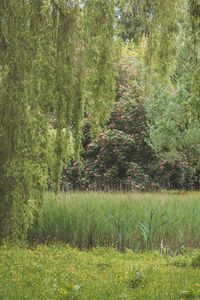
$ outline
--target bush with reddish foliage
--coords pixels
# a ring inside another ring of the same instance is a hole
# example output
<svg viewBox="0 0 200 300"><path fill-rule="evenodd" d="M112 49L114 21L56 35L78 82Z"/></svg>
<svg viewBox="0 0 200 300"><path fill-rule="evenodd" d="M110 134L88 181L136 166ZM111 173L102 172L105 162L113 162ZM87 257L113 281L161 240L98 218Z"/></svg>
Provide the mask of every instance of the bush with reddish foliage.
<svg viewBox="0 0 200 300"><path fill-rule="evenodd" d="M148 142L149 138L149 130L147 124L147 116L145 108L145 100L143 88L136 79L135 61L131 59L128 60L124 59L121 64L116 90L116 100L109 120L103 129L95 138L91 139L90 127L87 123L84 128L84 138L83 143L84 149L80 163L72 161L63 172L62 187L65 189L70 189L91 190L95 189L106 190L114 189L127 190L156 190L160 188L169 189L189 189L193 187L195 180L195 169L186 163L180 162L171 163L158 158Z"/></svg>
<svg viewBox="0 0 200 300"><path fill-rule="evenodd" d="M185 162L180 162L176 161L174 162L170 162L166 160L163 160L160 162L159 183L162 188L171 189L183 189L188 190L192 189L196 181L196 169Z"/></svg>

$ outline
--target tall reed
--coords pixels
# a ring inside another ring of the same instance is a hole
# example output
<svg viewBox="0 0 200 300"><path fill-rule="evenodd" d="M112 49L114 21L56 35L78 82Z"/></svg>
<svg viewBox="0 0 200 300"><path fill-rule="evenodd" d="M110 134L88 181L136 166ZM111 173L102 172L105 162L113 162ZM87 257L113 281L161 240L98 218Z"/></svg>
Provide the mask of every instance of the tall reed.
<svg viewBox="0 0 200 300"><path fill-rule="evenodd" d="M52 194L47 194L45 201L41 210L39 219L29 233L30 242L50 242L59 241L83 248L89 248L97 246L110 246L115 247L122 251L126 248L131 248L135 250L147 250L158 249L162 246L167 251L180 251L185 247L200 248L200 193L130 193L96 193L77 193L61 194L57 197Z"/></svg>

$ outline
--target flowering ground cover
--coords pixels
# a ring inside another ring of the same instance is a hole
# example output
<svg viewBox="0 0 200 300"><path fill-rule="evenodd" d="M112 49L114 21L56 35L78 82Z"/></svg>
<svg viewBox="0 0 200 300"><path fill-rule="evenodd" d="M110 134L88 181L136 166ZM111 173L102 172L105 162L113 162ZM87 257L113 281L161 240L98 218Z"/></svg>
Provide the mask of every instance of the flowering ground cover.
<svg viewBox="0 0 200 300"><path fill-rule="evenodd" d="M160 299L200 299L200 251L186 251L184 255L172 257L165 254L161 256L159 252L149 252L139 253L126 250L123 254L112 248L97 248L90 251L83 251L67 246L59 245L47 246L43 245L33 249L4 246L0 248L0 300L45 299L89 299L93 300L122 299Z"/></svg>

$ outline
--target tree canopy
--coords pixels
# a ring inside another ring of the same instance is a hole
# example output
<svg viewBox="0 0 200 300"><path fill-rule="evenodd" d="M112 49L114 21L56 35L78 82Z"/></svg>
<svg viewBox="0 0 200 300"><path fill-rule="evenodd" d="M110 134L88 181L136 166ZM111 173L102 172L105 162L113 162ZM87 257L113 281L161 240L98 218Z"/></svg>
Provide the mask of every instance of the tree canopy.
<svg viewBox="0 0 200 300"><path fill-rule="evenodd" d="M73 139L75 151L79 152L83 119L86 112L90 118L98 124L106 119L114 92L115 62L114 19L114 8L113 1L88 0L84 2L67 0L53 1L45 0L35 1L3 0L0 4L0 53L1 57L0 74L1 81L0 98L0 193L1 197L0 214L1 239L10 236L14 238L26 235L27 229L32 222L43 192L46 187L49 153L48 141L52 131L56 133L53 145L54 151L52 169L55 185L55 190L58 191L63 159L67 156L66 148Z"/></svg>

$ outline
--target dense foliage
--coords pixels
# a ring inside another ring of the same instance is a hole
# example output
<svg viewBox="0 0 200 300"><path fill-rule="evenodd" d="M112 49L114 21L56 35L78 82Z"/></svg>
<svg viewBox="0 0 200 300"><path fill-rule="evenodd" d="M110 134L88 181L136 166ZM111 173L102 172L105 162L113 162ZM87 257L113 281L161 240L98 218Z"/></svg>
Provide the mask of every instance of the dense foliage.
<svg viewBox="0 0 200 300"><path fill-rule="evenodd" d="M24 237L36 214L39 203L46 188L47 174L49 169L53 179L55 192L59 190L61 172L63 160L68 157L68 149L72 140L75 153L79 152L81 138L82 124L86 108L90 118L96 123L103 122L108 112L113 95L115 50L114 31L114 10L113 1L87 0L83 6L80 1L63 0L57 1L42 0L36 1L3 0L0 4L0 135L0 225L1 229L0 240L7 237L15 238Z"/></svg>
<svg viewBox="0 0 200 300"><path fill-rule="evenodd" d="M168 176L172 183L165 183L166 187L183 188L193 187L194 174L199 168L199 97L200 93L199 74L200 49L199 44L200 23L199 8L199 0L136 1L90 0L40 0L36 1L2 0L0 4L0 185L0 241L7 237L16 238L26 237L27 231L38 214L38 209L49 180L55 192L59 191L61 174L71 156L77 160L81 149L83 126L85 122L93 128L84 141L85 152L82 156L82 161L77 162L64 172L67 179L71 176L70 170L80 175L75 178L79 185L88 188L99 184L103 187L115 184L120 187L126 186L130 189L146 189L160 184L160 165L165 159L175 173L179 170L178 182L174 181L177 176ZM129 62L124 61L124 76L118 71L118 85L116 89L116 101L109 121L109 116L113 105L115 80L119 53L120 37L125 41L133 39L137 47L137 73L140 78L136 80L134 70L129 67L129 63L135 65L135 57ZM108 122L103 133L99 127ZM82 164L79 169L76 164Z"/></svg>
<svg viewBox="0 0 200 300"><path fill-rule="evenodd" d="M134 75L135 69L135 64L134 60L124 59L120 64L119 77L116 89L117 98L107 124L97 136L85 145L85 150L82 154L82 162L72 162L71 167L66 166L63 176L64 185L74 188L88 189L92 188L105 189L111 188L120 189L145 189L150 184L148 175L144 173L143 168L148 170L148 166L154 159L154 154L149 146L147 142L148 133L146 116L144 102L144 93L142 88L138 83ZM84 134L88 134L87 130Z"/></svg>
<svg viewBox="0 0 200 300"><path fill-rule="evenodd" d="M116 100L108 122L97 136L92 139L89 125L85 125L82 158L80 162L72 160L70 164L67 164L63 172L62 183L63 190L73 189L128 190L153 190L162 188L167 189L191 189L198 186L199 139L191 133L191 128L198 133L199 127L198 123L193 122L192 127L185 127L184 120L184 107L180 105L184 100L184 96L176 93L168 87L163 90L157 88L157 93L154 99L150 102L145 94L144 88L140 82L136 66L136 58L131 56L127 56L121 59L116 88ZM169 105L166 107L166 100Z"/></svg>

